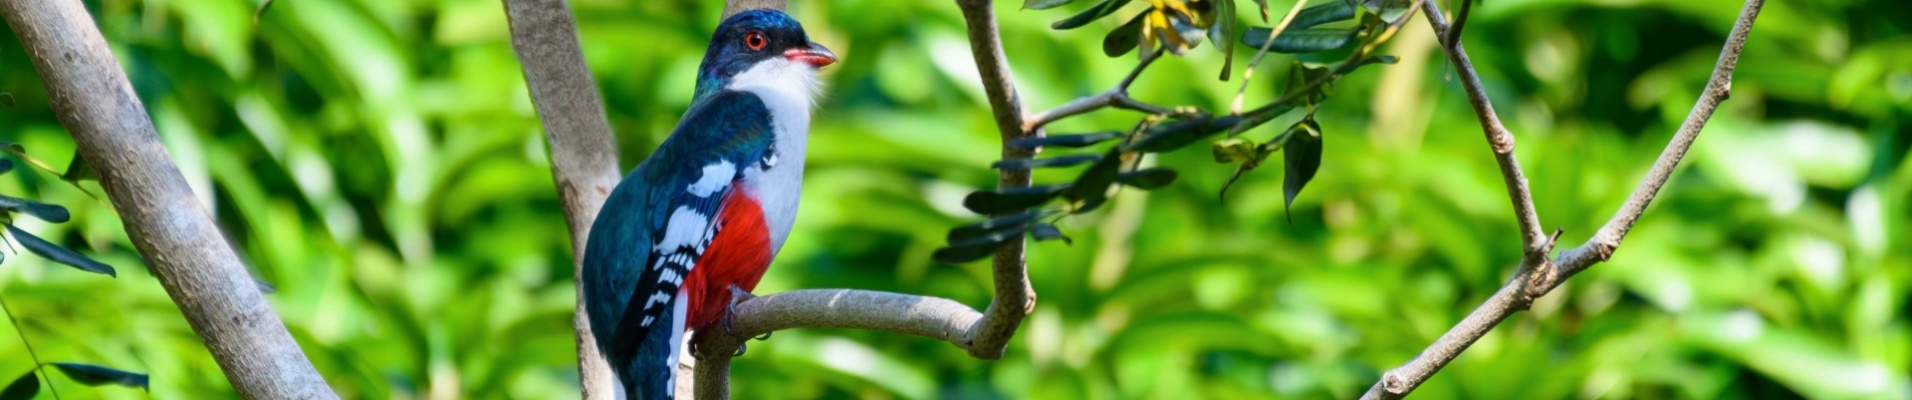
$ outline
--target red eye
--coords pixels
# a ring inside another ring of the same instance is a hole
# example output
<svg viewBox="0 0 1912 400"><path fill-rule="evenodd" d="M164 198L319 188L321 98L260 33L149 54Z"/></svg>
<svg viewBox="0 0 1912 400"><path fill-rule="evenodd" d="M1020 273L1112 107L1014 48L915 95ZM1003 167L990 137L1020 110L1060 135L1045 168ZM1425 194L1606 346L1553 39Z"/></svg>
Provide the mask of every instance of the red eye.
<svg viewBox="0 0 1912 400"><path fill-rule="evenodd" d="M762 50L767 43L767 39L762 32L752 31L747 33L744 42L749 49L753 51Z"/></svg>

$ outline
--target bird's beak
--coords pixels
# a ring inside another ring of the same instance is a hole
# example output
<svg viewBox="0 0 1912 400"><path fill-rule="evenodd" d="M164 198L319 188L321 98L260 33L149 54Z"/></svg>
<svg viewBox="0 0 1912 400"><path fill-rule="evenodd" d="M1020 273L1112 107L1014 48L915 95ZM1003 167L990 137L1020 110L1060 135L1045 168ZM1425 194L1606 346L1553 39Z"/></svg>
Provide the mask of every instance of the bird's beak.
<svg viewBox="0 0 1912 400"><path fill-rule="evenodd" d="M821 68L835 63L837 60L836 56L828 49L816 43L812 42L802 46L790 48L784 52L784 56L790 61L797 62L809 65L815 68Z"/></svg>

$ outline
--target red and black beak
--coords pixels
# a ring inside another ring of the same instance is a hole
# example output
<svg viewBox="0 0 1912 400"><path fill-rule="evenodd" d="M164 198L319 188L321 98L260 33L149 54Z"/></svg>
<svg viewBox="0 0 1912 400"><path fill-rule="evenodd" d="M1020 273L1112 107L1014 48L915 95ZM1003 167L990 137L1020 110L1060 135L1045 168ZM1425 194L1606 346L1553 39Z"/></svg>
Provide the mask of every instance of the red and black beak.
<svg viewBox="0 0 1912 400"><path fill-rule="evenodd" d="M816 43L812 42L801 46L790 47L784 52L784 56L791 61L806 64L818 69L836 63L837 59L835 55L828 49Z"/></svg>

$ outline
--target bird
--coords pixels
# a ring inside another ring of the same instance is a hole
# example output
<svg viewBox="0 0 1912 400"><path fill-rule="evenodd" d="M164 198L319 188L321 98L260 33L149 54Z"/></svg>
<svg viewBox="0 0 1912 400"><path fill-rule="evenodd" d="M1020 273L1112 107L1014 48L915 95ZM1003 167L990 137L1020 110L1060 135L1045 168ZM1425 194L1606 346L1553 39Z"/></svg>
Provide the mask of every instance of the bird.
<svg viewBox="0 0 1912 400"><path fill-rule="evenodd" d="M597 345L622 386L622 399L673 399L678 361L685 332L721 325L728 332L728 312L737 301L746 300L789 235L797 212L811 112L822 89L816 71L837 61L831 50L811 41L799 22L781 11L763 9L742 12L727 18L715 29L699 68L692 104L659 147L619 182L607 198L588 233L581 280L587 316Z"/></svg>

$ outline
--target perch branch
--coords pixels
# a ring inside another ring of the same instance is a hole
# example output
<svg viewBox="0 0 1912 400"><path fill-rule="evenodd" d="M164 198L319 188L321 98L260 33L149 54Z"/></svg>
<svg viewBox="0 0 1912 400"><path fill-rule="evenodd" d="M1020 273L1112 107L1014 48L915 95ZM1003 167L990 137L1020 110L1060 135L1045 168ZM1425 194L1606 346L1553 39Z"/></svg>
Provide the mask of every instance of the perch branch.
<svg viewBox="0 0 1912 400"><path fill-rule="evenodd" d="M91 16L79 0L0 0L0 15L12 27L45 83L52 110L73 136L79 155L99 173L101 184L122 219L128 235L238 394L247 398L333 399L337 397L285 328L215 223L212 214L197 200L159 138L151 120Z"/></svg>
<svg viewBox="0 0 1912 400"><path fill-rule="evenodd" d="M1763 0L1747 0L1727 38L1704 91L1674 137L1623 206L1584 244L1564 251L1557 257L1532 269L1532 273L1519 274L1419 355L1404 365L1388 372L1364 394L1363 399L1395 399L1408 394L1511 314L1527 308L1533 300L1550 292L1569 278L1597 263L1607 260L1668 179L1717 107L1730 96L1731 76L1750 31L1763 5ZM1450 50L1464 78L1475 74L1459 52L1459 41L1454 39ZM1427 15L1439 38L1443 24L1431 0L1425 0L1429 11ZM1477 88L1477 79L1463 79L1463 83Z"/></svg>
<svg viewBox="0 0 1912 400"><path fill-rule="evenodd" d="M1127 93L1129 87L1150 64L1160 57L1161 51L1157 50L1154 54L1144 56L1125 78L1108 91L1079 98L1054 109L1029 116L1024 121L1021 127L1022 131L1032 132L1052 122L1107 107L1114 107L1138 111L1151 114L1166 114L1172 112L1167 108L1133 99Z"/></svg>
<svg viewBox="0 0 1912 400"><path fill-rule="evenodd" d="M593 78L582 55L575 23L566 3L561 0L505 0L504 4L515 52L519 58L535 109L549 144L553 177L569 228L574 257L574 278L582 280L582 261L588 232L602 204L619 181L617 147ZM615 399L618 387L609 367L599 352L584 310L582 286L576 293L578 299L573 318L583 398L594 400Z"/></svg>

